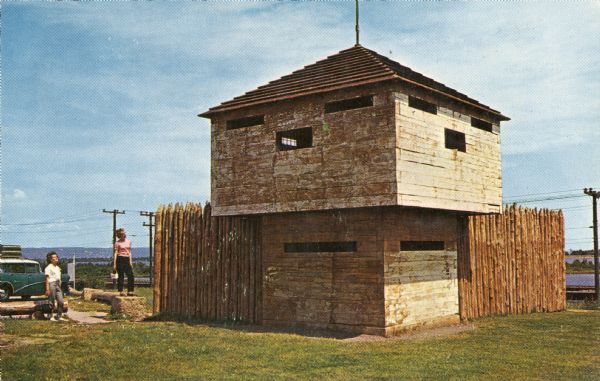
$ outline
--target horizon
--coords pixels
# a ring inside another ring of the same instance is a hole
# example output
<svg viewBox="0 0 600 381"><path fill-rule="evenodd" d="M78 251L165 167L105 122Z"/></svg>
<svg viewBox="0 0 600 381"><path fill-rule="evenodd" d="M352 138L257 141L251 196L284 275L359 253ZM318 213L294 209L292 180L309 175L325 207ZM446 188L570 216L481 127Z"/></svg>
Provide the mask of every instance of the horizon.
<svg viewBox="0 0 600 381"><path fill-rule="evenodd" d="M21 246L21 249L48 249L61 248L82 249L101 249L112 250L112 248L110 247L97 247L75 246L41 246L37 247L33 246ZM132 250L149 250L149 247L132 247Z"/></svg>

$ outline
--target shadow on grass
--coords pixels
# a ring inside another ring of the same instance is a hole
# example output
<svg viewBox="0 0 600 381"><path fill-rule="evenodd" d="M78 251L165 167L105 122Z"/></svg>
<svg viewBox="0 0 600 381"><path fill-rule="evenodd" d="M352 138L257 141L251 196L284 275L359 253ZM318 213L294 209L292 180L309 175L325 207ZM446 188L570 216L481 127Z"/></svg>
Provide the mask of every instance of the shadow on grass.
<svg viewBox="0 0 600 381"><path fill-rule="evenodd" d="M364 335L360 333L353 333L303 327L273 326L265 326L243 321L217 321L193 318L184 318L180 316L164 313L158 313L143 320L146 322L173 322L182 323L190 325L202 325L213 328L218 328L241 332L252 333L285 334L293 334L301 336L319 338L342 339L349 339Z"/></svg>
<svg viewBox="0 0 600 381"><path fill-rule="evenodd" d="M567 301L567 309L570 310L600 310L600 304L593 300L587 299L585 300L571 300Z"/></svg>

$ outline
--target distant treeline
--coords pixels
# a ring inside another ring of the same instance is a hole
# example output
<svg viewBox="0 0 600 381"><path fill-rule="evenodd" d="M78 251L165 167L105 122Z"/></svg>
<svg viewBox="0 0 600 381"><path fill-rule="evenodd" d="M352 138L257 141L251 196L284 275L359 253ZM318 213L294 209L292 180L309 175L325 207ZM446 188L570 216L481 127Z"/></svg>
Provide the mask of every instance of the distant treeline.
<svg viewBox="0 0 600 381"><path fill-rule="evenodd" d="M594 255L594 251L590 249L591 250L573 250L565 251L565 255L569 255L586 256L592 256Z"/></svg>
<svg viewBox="0 0 600 381"><path fill-rule="evenodd" d="M110 247L100 248L74 247L45 247L41 248L22 248L22 253L25 258L34 259L45 259L47 252L54 251L62 258L67 258L72 259L74 256L76 259L82 259L101 258L106 259L112 257L113 253L112 249ZM134 247L132 249L132 254L134 259L138 258L142 259L148 257L149 253L149 247Z"/></svg>
<svg viewBox="0 0 600 381"><path fill-rule="evenodd" d="M77 258L76 256L76 262L79 261L88 263L91 262L110 262L112 261L112 257L103 257ZM133 256L133 261L148 261L150 257L139 257ZM70 263L72 260L72 258L66 257L65 256L64 260L68 260Z"/></svg>
<svg viewBox="0 0 600 381"><path fill-rule="evenodd" d="M566 272L569 274L594 274L594 263L587 261L580 261L577 259L570 263L566 263Z"/></svg>
<svg viewBox="0 0 600 381"><path fill-rule="evenodd" d="M80 290L86 287L97 288L105 288L105 284L110 278L113 266L105 263L97 264L91 264L88 263L76 265L76 289ZM136 277L148 277L150 274L148 265L134 261L133 266L133 271ZM60 265L66 272L66 263L61 263Z"/></svg>

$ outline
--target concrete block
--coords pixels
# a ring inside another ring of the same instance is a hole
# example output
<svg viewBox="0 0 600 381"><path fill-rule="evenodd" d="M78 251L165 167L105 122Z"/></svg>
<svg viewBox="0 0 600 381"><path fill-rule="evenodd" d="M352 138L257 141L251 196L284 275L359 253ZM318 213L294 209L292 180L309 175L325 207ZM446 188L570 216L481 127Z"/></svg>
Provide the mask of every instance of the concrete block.
<svg viewBox="0 0 600 381"><path fill-rule="evenodd" d="M124 316L133 320L138 321L144 319L146 316L146 301L144 297L115 296L112 301L111 309L111 313Z"/></svg>

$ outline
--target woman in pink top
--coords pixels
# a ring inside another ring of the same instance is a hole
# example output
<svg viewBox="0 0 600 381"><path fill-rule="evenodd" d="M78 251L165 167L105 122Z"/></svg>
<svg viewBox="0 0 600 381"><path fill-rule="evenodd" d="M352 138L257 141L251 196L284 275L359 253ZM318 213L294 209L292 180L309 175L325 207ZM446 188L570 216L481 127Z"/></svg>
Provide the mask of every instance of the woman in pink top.
<svg viewBox="0 0 600 381"><path fill-rule="evenodd" d="M125 295L123 290L124 284L124 276L126 273L128 280L128 296L133 296L134 286L134 277L132 267L131 246L131 242L126 237L125 229L119 228L116 232L118 239L115 243L114 247L113 268L113 272L118 272L118 289L121 296Z"/></svg>

